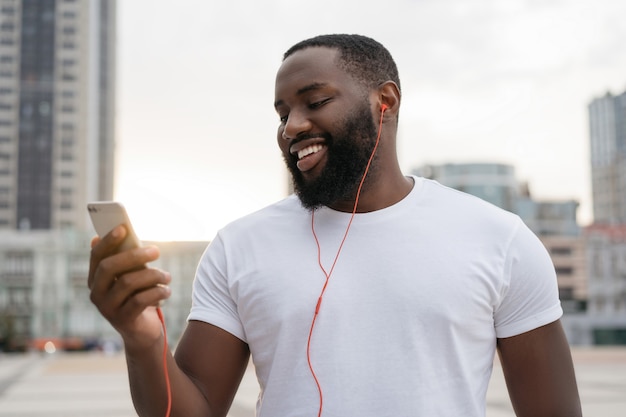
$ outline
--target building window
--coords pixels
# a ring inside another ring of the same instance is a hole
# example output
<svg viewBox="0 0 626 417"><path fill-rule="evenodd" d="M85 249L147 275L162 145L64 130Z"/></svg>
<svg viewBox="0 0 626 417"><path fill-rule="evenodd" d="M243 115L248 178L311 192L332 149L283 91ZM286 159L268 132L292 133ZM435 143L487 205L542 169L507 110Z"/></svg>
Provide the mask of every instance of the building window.
<svg viewBox="0 0 626 417"><path fill-rule="evenodd" d="M13 16L15 13L15 8L11 6L4 6L0 9L0 13L1 13L8 16Z"/></svg>
<svg viewBox="0 0 626 417"><path fill-rule="evenodd" d="M74 227L74 223L69 221L64 221L60 222L60 228L63 229L68 230L66 229L71 229Z"/></svg>
<svg viewBox="0 0 626 417"><path fill-rule="evenodd" d="M557 274L558 275L572 275L573 273L573 268L571 267L566 267L560 266L562 267L556 267L555 270Z"/></svg>
<svg viewBox="0 0 626 417"><path fill-rule="evenodd" d="M572 248L566 247L552 247L550 250L550 252L554 255L571 255L572 253Z"/></svg>
<svg viewBox="0 0 626 417"><path fill-rule="evenodd" d="M562 300L570 300L574 299L574 291L572 287L560 287L559 290L559 299Z"/></svg>
<svg viewBox="0 0 626 417"><path fill-rule="evenodd" d="M5 272L13 274L31 274L33 271L33 256L31 252L21 251L15 252L7 252L5 256Z"/></svg>
<svg viewBox="0 0 626 417"><path fill-rule="evenodd" d="M61 130L66 131L74 131L75 126L71 123L62 123L61 126Z"/></svg>

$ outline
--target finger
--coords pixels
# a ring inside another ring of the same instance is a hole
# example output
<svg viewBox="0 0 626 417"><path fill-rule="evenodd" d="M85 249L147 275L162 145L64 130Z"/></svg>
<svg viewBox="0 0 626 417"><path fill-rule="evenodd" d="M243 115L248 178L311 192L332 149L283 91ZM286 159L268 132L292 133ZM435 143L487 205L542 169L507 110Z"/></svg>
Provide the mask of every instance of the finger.
<svg viewBox="0 0 626 417"><path fill-rule="evenodd" d="M171 291L168 285L171 281L171 277L169 273L158 269L150 268L146 268L139 271L125 274L119 277L114 283L112 288L107 293L100 293L102 300L92 300L99 308L103 315L113 323L122 325L125 322L131 321L147 307L158 305L159 302L169 297ZM96 292L92 292L92 297L96 297Z"/></svg>
<svg viewBox="0 0 626 417"><path fill-rule="evenodd" d="M114 287L111 291L120 292L123 294L133 294L158 286L167 287L171 281L171 276L168 272L155 268L146 268L121 275L114 283Z"/></svg>
<svg viewBox="0 0 626 417"><path fill-rule="evenodd" d="M147 308L158 306L160 302L169 298L171 294L171 288L168 286L163 286L159 285L141 291L134 294L126 300L120 309L120 317L124 317L125 320L130 317L135 317L142 313Z"/></svg>
<svg viewBox="0 0 626 417"><path fill-rule="evenodd" d="M119 226L110 231L108 234L103 237L96 237L92 239L92 246L90 258L90 264L88 278L88 287L92 288L96 270L101 261L108 256L114 254L126 235L126 228Z"/></svg>
<svg viewBox="0 0 626 417"><path fill-rule="evenodd" d="M146 264L159 258L159 251L157 247L153 246L145 246L147 247L136 248L112 255L100 261L95 268L93 275L93 279L91 288L93 292L98 292L106 293L113 285L116 279L125 274L145 268Z"/></svg>
<svg viewBox="0 0 626 417"><path fill-rule="evenodd" d="M100 241L101 240L99 236L94 236L92 239L89 247L93 249Z"/></svg>

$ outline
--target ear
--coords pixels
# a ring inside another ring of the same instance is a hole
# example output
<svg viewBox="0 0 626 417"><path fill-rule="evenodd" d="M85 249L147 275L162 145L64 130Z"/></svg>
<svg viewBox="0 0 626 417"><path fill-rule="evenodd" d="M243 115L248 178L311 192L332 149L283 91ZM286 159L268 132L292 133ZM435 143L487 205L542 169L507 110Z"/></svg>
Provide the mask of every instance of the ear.
<svg viewBox="0 0 626 417"><path fill-rule="evenodd" d="M385 105L384 119L389 120L391 119L396 120L398 116L401 98L399 89L396 83L392 81L386 81L379 86L378 91L378 102L379 110L380 112Z"/></svg>

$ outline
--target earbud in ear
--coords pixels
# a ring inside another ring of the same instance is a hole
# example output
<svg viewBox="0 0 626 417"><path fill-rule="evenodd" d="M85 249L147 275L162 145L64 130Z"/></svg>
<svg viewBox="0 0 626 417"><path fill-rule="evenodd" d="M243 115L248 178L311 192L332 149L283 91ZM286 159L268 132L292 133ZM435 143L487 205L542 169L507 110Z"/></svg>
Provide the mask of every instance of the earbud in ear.
<svg viewBox="0 0 626 417"><path fill-rule="evenodd" d="M384 113L388 108L389 107L385 104L382 104L381 107L381 112Z"/></svg>

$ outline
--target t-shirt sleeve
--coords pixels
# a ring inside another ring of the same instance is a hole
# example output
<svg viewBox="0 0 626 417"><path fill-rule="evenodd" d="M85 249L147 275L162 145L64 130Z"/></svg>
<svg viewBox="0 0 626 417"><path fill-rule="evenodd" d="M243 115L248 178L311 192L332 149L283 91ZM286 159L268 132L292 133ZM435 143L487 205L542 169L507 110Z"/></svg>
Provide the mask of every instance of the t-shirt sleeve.
<svg viewBox="0 0 626 417"><path fill-rule="evenodd" d="M494 315L496 334L499 339L514 336L534 329L550 323L560 318L563 312L558 295L558 288L555 270L551 259L545 247L537 237L522 221L518 220L519 224L510 243L504 265L504 276L509 282L503 287L499 304L496 308Z"/></svg>
<svg viewBox="0 0 626 417"><path fill-rule="evenodd" d="M188 320L196 320L206 322L221 328L246 342L244 329L237 312L237 306L230 293L227 271L227 266L224 245L219 235L209 244L199 263L193 285L192 300L192 305Z"/></svg>

